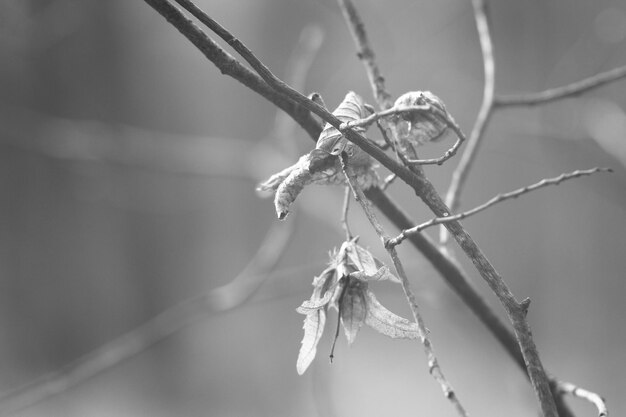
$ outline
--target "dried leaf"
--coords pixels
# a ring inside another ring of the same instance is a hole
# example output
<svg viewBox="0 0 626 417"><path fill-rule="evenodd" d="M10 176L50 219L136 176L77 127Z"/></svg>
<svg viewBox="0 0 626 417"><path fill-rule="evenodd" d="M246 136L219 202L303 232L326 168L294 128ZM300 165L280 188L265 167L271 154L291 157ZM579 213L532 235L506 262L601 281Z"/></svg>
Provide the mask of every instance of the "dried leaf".
<svg viewBox="0 0 626 417"><path fill-rule="evenodd" d="M332 113L343 122L347 122L361 119L367 117L368 113L361 97L350 90L339 105ZM315 148L324 150L333 155L340 155L345 149L348 142L336 128L327 123L319 137ZM363 132L363 127L354 129Z"/></svg>
<svg viewBox="0 0 626 417"><path fill-rule="evenodd" d="M314 359L316 354L317 346L322 336L324 330L326 319L326 312L322 309L318 309L306 316L303 327L304 331L304 336L302 340L297 362L297 371L299 375L302 375L306 370Z"/></svg>
<svg viewBox="0 0 626 417"><path fill-rule="evenodd" d="M368 307L365 297L365 293L367 290L367 283L354 279L349 279L348 283L342 298L340 307L341 321L343 325L345 334L349 344L353 343L357 335L359 330L365 321Z"/></svg>
<svg viewBox="0 0 626 417"><path fill-rule="evenodd" d="M405 113L397 117L395 124L399 147L399 151L410 157L415 153L413 147L442 138L448 130L448 126L444 120L438 116L430 112L424 111L417 112ZM412 91L404 94L397 99L394 106L399 108L406 107L429 105L435 107L449 117L444 104L438 97L428 91Z"/></svg>
<svg viewBox="0 0 626 417"><path fill-rule="evenodd" d="M376 298L373 292L369 289L364 292L364 297L367 304L367 314L365 318L365 323L372 328L382 334L392 338L415 339L419 337L419 330L417 324L394 314L385 308Z"/></svg>

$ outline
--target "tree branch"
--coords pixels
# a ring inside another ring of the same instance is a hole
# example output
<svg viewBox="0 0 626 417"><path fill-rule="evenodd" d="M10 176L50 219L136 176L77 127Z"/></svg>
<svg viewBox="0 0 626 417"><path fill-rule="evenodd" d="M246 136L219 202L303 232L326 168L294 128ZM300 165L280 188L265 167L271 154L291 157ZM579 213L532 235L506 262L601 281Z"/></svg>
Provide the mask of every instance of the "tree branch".
<svg viewBox="0 0 626 417"><path fill-rule="evenodd" d="M602 168L597 167L587 170L579 170L569 173L564 173L557 177L544 179L534 184L509 192L499 194L486 202L467 211L451 216L434 218L412 228L403 230L398 236L390 240L389 245L396 246L406 239L410 235L419 233L425 229L432 226L452 221L461 220L484 210L494 205L507 200L512 199L541 188L552 185L558 185L562 182L571 179L591 175L598 172L614 172L609 168Z"/></svg>
<svg viewBox="0 0 626 417"><path fill-rule="evenodd" d="M159 341L187 327L207 313L225 311L240 305L254 293L276 266L293 234L293 228L271 227L255 255L241 273L236 276L230 283L212 290L205 294L189 298L171 307L139 326L70 363L23 386L4 393L0 398L0 415L10 415L50 397L63 392L85 381L149 348Z"/></svg>
<svg viewBox="0 0 626 417"><path fill-rule="evenodd" d="M544 104L578 95L626 77L626 66L621 66L605 72L596 74L592 76L576 82L567 85L546 90L541 92L515 95L496 96L494 100L494 107L501 108L519 106L531 106Z"/></svg>
<svg viewBox="0 0 626 417"><path fill-rule="evenodd" d="M472 0L472 4L483 58L484 80L483 99L474 125L465 148L458 165L452 175L451 182L446 195L446 205L454 212L458 209L463 188L482 142L483 136L492 114L495 85L495 63L487 13L487 5L485 0ZM440 240L443 245L447 242L448 233L442 228Z"/></svg>

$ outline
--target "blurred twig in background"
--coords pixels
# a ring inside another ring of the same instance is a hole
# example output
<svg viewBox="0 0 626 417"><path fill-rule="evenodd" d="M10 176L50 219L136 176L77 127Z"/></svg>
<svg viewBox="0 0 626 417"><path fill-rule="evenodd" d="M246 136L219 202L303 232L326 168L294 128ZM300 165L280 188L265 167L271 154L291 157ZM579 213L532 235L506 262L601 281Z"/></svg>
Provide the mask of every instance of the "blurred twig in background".
<svg viewBox="0 0 626 417"><path fill-rule="evenodd" d="M258 181L249 165L268 147L285 151L294 148L292 138L296 125L293 119L278 110L274 128L257 147L251 147L248 141L233 139L173 137L126 126L111 126L103 123L56 119L13 108L7 108L1 114L10 115L2 124L4 144L58 158L84 162L118 164L169 172ZM228 283L199 296L189 298L175 305L138 327L56 371L0 396L0 415L9 415L77 385L149 348L159 341L185 328L208 313L222 312L239 306L249 299L273 273L294 234L296 222L272 224L253 257L242 271ZM304 27L287 69L287 78L303 89L307 74L321 44L323 34L317 26ZM38 131L46 131L46 138L40 138ZM24 132L24 126L30 127L32 132ZM180 146L181 141L186 142L189 146ZM295 157L295 149L289 152Z"/></svg>
<svg viewBox="0 0 626 417"><path fill-rule="evenodd" d="M455 169L446 195L446 204L450 209L450 213L455 213L460 204L460 197L464 186L479 149L493 110L495 83L495 65L492 40L490 32L487 5L486 0L472 0L475 21L481 48L483 61L484 79L483 96L481 105L465 148ZM440 237L441 244L445 244L449 235L447 230L442 227Z"/></svg>
<svg viewBox="0 0 626 417"><path fill-rule="evenodd" d="M531 93L515 95L508 95L496 96L494 99L494 107L499 108L521 106L533 106L576 96L591 90L619 80L626 77L626 66L621 66L589 77L576 82L535 93Z"/></svg>

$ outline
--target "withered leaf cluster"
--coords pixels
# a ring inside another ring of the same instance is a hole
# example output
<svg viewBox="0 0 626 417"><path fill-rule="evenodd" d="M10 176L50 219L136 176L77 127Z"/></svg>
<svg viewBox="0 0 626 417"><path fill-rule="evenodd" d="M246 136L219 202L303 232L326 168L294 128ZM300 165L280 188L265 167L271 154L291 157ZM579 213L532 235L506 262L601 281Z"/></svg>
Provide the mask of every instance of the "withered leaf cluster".
<svg viewBox="0 0 626 417"><path fill-rule="evenodd" d="M297 362L297 372L303 374L316 356L317 347L324 331L328 309L333 308L338 312L341 324L349 344L354 342L360 328L365 324L382 334L392 338L414 339L419 337L417 324L396 315L382 305L369 287L369 282L389 280L396 283L400 281L377 259L367 250L356 243L358 237L343 243L339 250L331 254L329 266L318 276L313 279L313 295L296 310L300 313L306 315L304 322L304 335Z"/></svg>
<svg viewBox="0 0 626 417"><path fill-rule="evenodd" d="M303 156L293 165L273 175L258 186L258 190L265 191L275 191L274 203L278 218L283 219L287 216L290 207L305 186L312 184L324 185L345 183L339 156L343 152L347 153L360 186L365 189L377 184L379 179L375 169L375 160L357 146L346 140L339 131L327 123L317 142L316 148ZM349 92L333 114L344 122L362 119L368 115L362 98L353 92ZM357 128L361 132L365 131L361 128Z"/></svg>

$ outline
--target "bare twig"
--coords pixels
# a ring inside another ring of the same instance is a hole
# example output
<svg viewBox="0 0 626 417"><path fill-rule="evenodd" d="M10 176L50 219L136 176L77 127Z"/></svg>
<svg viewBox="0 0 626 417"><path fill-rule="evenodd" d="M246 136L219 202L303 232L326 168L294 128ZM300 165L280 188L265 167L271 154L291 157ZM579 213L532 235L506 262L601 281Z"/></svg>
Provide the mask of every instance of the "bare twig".
<svg viewBox="0 0 626 417"><path fill-rule="evenodd" d="M571 383L562 381L556 381L556 392L561 395L565 394L569 394L587 401L593 404L597 409L598 413L598 417L608 417L608 409L606 405L605 400L599 395L593 392L586 390L575 385Z"/></svg>
<svg viewBox="0 0 626 417"><path fill-rule="evenodd" d="M499 108L518 106L533 106L571 97L578 95L626 77L626 66L621 66L605 72L599 73L584 79L567 85L546 90L541 92L515 95L496 96L494 100L494 107Z"/></svg>
<svg viewBox="0 0 626 417"><path fill-rule="evenodd" d="M390 240L389 245L398 245L408 237L413 234L418 233L427 228L435 225L463 219L480 212L494 205L507 200L512 199L541 188L552 185L557 185L564 181L578 177L591 175L598 172L614 172L609 168L602 168L596 167L588 170L577 170L570 173L564 173L557 177L544 179L534 184L520 188L510 192L499 194L486 202L477 206L472 209L455 215L435 218L409 229L405 229L396 237Z"/></svg>
<svg viewBox="0 0 626 417"><path fill-rule="evenodd" d="M465 140L465 136L456 122L443 111L436 107L426 103L425 105L411 106L392 107L382 111L373 113L369 116L362 119L345 122L338 128L342 132L350 128L362 127L366 127L374 123L378 123L381 118L401 115L407 113L421 112L426 113L431 113L441 120L445 122L448 127L455 132L457 139L451 148L446 151L443 156L438 158L428 159L408 160L409 163L419 165L440 165L455 155L460 146ZM389 143L388 138L385 142ZM380 131L384 131L382 127Z"/></svg>
<svg viewBox="0 0 626 417"><path fill-rule="evenodd" d="M143 325L108 343L63 367L24 386L6 393L0 397L0 415L9 415L34 404L44 399L60 393L89 379L146 349L157 342L190 324L192 318L196 318L206 311L206 300L204 296L198 296L178 304L155 317Z"/></svg>
<svg viewBox="0 0 626 417"><path fill-rule="evenodd" d="M384 84L384 78L381 73L377 64L373 50L370 45L364 25L354 5L351 0L337 0L353 37L354 41L357 46L357 55L364 65L375 97L381 109L387 109L393 105L393 101L390 94L387 91Z"/></svg>
<svg viewBox="0 0 626 417"><path fill-rule="evenodd" d="M346 234L346 239L347 241L351 240L353 236L350 230L348 222L348 217L350 201L350 196L351 192L349 187L346 186L345 191L343 207L342 214L341 223L344 230Z"/></svg>
<svg viewBox="0 0 626 417"><path fill-rule="evenodd" d="M17 411L27 407L79 384L149 348L157 342L181 330L209 312L221 312L240 306L253 295L266 280L280 260L293 235L295 223L287 224L273 224L267 232L256 253L243 270L227 284L213 289L206 294L187 299L162 312L144 324L57 370L33 381L24 386L8 392L0 396L0 415ZM303 51L299 49L287 71L298 84L303 84L312 59L319 47L312 43L310 37L312 29L306 27L302 34L307 36ZM269 138L288 136L294 125L281 116L282 112L278 112L277 121ZM238 150L232 140L227 144ZM298 65L298 60L305 61Z"/></svg>
<svg viewBox="0 0 626 417"><path fill-rule="evenodd" d="M495 63L487 13L487 5L485 0L472 0L473 9L483 58L484 76L484 85L482 102L474 125L464 151L456 168L452 175L451 183L446 196L446 205L454 212L458 209L460 202L460 196L466 180L480 147L485 130L492 115L495 85ZM449 234L442 228L440 240L443 245L446 241Z"/></svg>
<svg viewBox="0 0 626 417"><path fill-rule="evenodd" d="M228 284L201 295L189 298L164 311L140 326L70 363L23 386L0 395L0 415L9 415L35 404L47 398L61 393L146 350L158 342L187 327L207 313L224 311L239 305L249 298L272 271L282 255L292 235L290 228L272 227L255 255L243 271Z"/></svg>
<svg viewBox="0 0 626 417"><path fill-rule="evenodd" d="M404 292L412 312L413 316L418 327L419 336L428 359L429 372L439 384L445 396L452 404L460 415L466 417L467 413L457 396L452 386L444 375L439 364L429 337L427 328L419 310L416 298L410 287L409 281L403 266L394 247L386 244L389 238L377 218L369 201L359 186L348 160L347 156L344 152L341 156L342 167L344 174L357 202L361 205L366 216L372 225L388 252L393 262Z"/></svg>

